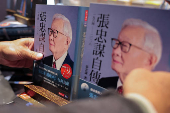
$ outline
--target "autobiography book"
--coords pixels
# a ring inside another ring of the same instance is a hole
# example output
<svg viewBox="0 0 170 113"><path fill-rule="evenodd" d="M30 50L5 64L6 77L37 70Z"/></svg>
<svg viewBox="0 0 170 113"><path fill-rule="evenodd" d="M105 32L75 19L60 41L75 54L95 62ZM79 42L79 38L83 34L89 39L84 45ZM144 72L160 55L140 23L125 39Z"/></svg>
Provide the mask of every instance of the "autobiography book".
<svg viewBox="0 0 170 113"><path fill-rule="evenodd" d="M105 90L109 88L113 88L119 91L119 85L121 88L126 77L133 69L138 68L144 68L153 71L170 71L170 37L169 39L170 33L169 31L170 27L170 22L168 21L170 18L170 11L168 10L155 9L135 7L123 6L114 5L98 4L91 4L89 10L89 14L85 41L80 78L78 94L78 98L84 98L86 97L95 98L101 94ZM122 89L120 93L124 93Z"/></svg>
<svg viewBox="0 0 170 113"><path fill-rule="evenodd" d="M81 58L82 44L83 40L85 37L86 27L87 25L88 9L87 7L69 6L46 5L36 5L35 26L35 32L34 36L35 40L34 47L34 51L43 53L44 57L41 61L35 61L34 64L33 80L34 84L40 86L57 95L67 100L72 100L74 93L75 95L77 90L73 89L78 87L77 83L80 66Z"/></svg>

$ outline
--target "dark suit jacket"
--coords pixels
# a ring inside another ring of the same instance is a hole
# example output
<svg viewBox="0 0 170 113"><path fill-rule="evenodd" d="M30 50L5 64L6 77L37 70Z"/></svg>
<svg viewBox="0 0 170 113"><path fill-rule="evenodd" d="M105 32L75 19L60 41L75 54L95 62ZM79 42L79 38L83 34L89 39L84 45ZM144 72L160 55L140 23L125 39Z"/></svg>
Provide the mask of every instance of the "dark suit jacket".
<svg viewBox="0 0 170 113"><path fill-rule="evenodd" d="M73 72L73 67L74 63L71 59L68 53L67 54L67 55L62 65L64 64L68 64L71 68ZM45 57L43 61L43 63L51 67L52 65L53 59L53 55L52 55Z"/></svg>
<svg viewBox="0 0 170 113"><path fill-rule="evenodd" d="M104 88L111 88L109 87L116 89L117 88L117 84L119 77L106 77L108 78L103 78L99 79L98 85Z"/></svg>

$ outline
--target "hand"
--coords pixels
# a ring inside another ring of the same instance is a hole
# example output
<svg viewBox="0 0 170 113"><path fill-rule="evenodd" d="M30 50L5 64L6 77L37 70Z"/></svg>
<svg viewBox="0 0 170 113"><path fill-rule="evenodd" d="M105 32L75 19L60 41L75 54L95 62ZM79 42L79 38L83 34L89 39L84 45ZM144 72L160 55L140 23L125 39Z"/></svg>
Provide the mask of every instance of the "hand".
<svg viewBox="0 0 170 113"><path fill-rule="evenodd" d="M22 38L24 39L19 39L14 41L10 41L0 42L0 64L5 65L10 67L27 68L31 68L33 65L33 60L41 60L43 58L43 54L42 53L38 53L33 51L34 45L34 39L32 38Z"/></svg>
<svg viewBox="0 0 170 113"><path fill-rule="evenodd" d="M170 89L169 91L170 85L170 73L166 72L151 72L145 69L135 69L129 74L125 80L124 85L124 93L125 95L129 93L137 93L143 96L149 100L154 106L158 113L170 113Z"/></svg>

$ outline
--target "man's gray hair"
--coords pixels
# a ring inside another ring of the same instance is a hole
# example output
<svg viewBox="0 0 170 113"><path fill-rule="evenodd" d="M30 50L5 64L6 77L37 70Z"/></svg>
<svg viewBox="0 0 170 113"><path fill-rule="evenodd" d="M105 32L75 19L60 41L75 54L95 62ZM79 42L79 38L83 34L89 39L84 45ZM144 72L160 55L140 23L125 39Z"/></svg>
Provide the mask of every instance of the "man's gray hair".
<svg viewBox="0 0 170 113"><path fill-rule="evenodd" d="M53 22L55 19L62 19L64 24L63 29L63 34L69 37L70 37L70 38L72 42L72 29L70 21L63 15L61 14L54 14L53 18ZM71 45L71 42L70 43Z"/></svg>
<svg viewBox="0 0 170 113"><path fill-rule="evenodd" d="M128 19L126 20L125 20L122 26L122 29L128 26L138 26L144 28L147 32L145 34L144 44L143 46L144 50L149 51L147 52L152 53L156 55L157 59L156 64L155 62L154 68L157 65L161 58L162 52L162 43L161 38L157 29L152 26L146 22L139 19Z"/></svg>

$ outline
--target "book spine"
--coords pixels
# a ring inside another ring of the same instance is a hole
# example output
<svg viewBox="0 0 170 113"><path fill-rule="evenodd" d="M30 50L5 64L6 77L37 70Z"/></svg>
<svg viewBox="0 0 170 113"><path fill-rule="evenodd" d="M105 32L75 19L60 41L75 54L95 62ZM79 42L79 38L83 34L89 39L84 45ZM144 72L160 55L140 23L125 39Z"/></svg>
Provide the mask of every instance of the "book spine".
<svg viewBox="0 0 170 113"><path fill-rule="evenodd" d="M76 37L77 35L76 39L76 43L75 58L74 60L76 65L75 64L73 72L74 77L73 75L72 93L71 91L72 97L71 95L72 99L76 99L77 95L78 84L80 72L82 59L82 55L83 53L84 47L83 45L86 34L87 19L88 15L88 9L90 8L86 7L79 7L78 20L77 29L76 33L77 31Z"/></svg>
<svg viewBox="0 0 170 113"><path fill-rule="evenodd" d="M0 31L0 36L7 36L5 35L11 36L15 36L19 35L26 36L34 35L34 27L19 27L15 28L1 28Z"/></svg>
<svg viewBox="0 0 170 113"><path fill-rule="evenodd" d="M8 37L4 36L0 36L0 41L7 41L14 40L22 38L33 38L35 36L31 35L25 35L21 36L23 35L19 35L17 36L6 36Z"/></svg>

